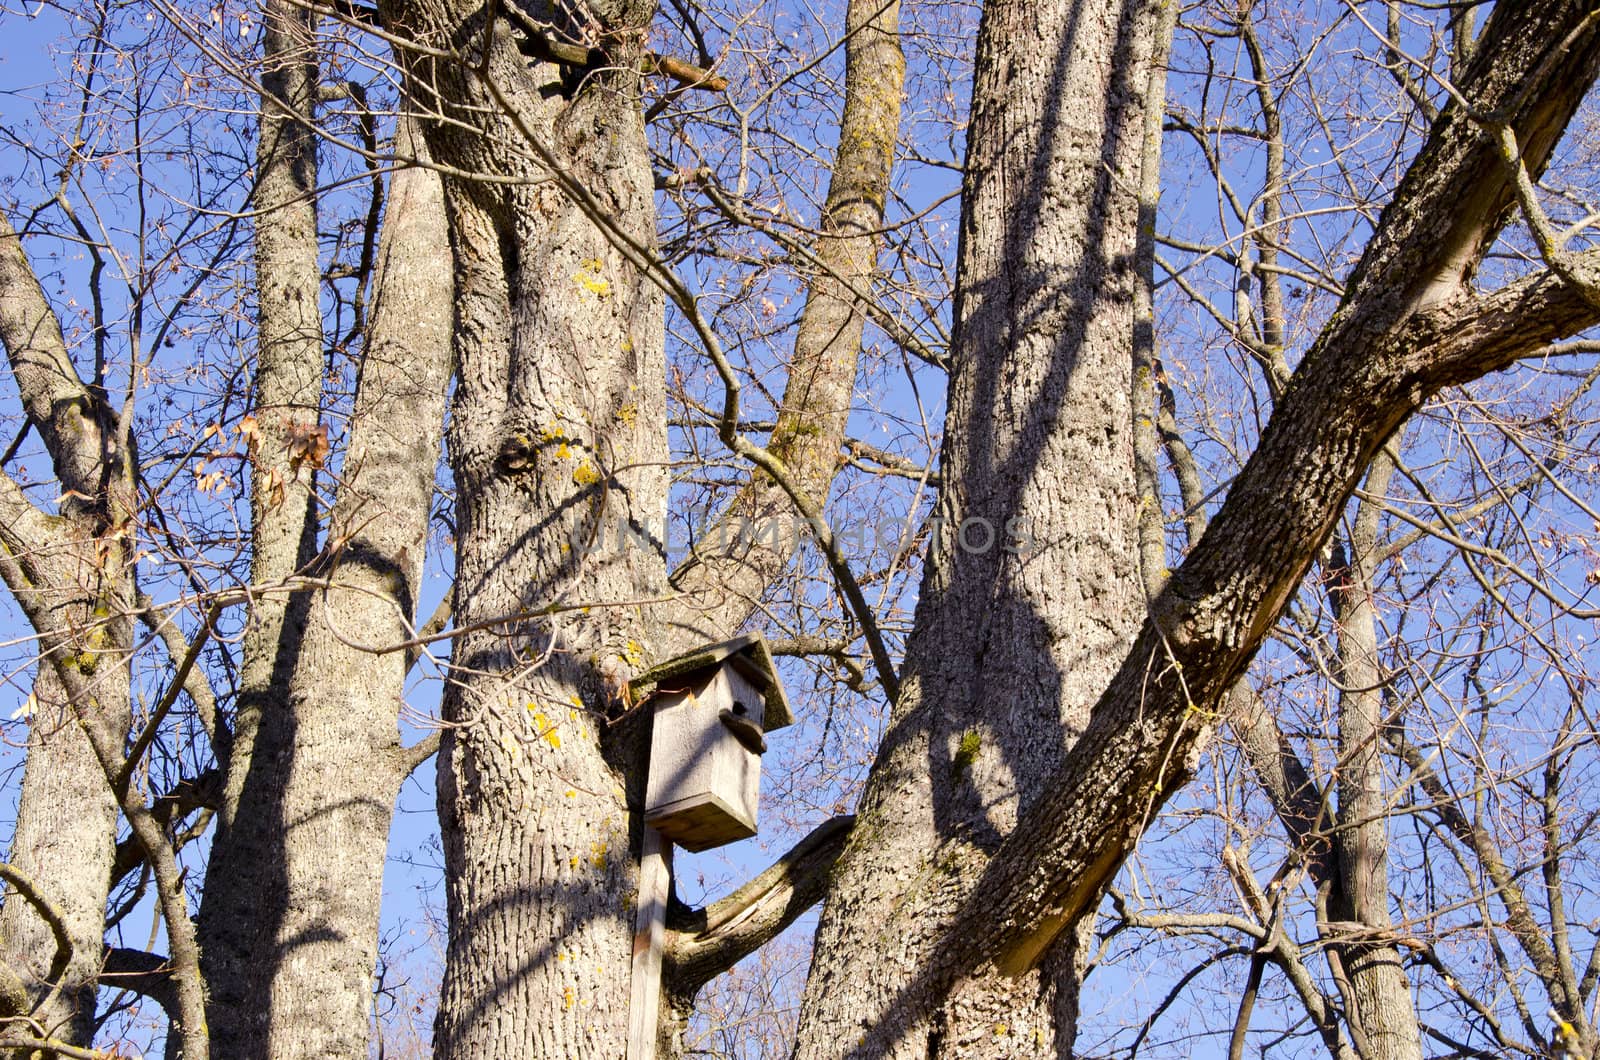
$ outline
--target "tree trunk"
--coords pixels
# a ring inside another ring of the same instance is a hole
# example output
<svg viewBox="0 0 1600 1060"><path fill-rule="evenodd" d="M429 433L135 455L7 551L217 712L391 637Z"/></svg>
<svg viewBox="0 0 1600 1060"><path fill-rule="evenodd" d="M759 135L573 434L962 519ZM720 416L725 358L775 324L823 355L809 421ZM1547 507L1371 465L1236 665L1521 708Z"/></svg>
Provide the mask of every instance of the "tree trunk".
<svg viewBox="0 0 1600 1060"><path fill-rule="evenodd" d="M1592 325L1598 313L1587 286L1551 273L1533 275L1482 296L1466 284L1504 223L1515 192L1493 136L1454 105L1440 119L1378 225L1336 315L1299 366L1260 441L1205 535L1168 582L1060 769L987 863L975 889L922 967L897 972L907 984L864 1015L866 1040L852 1055L882 1055L894 1046L893 1030L927 1021L966 978L999 972L1022 979L1051 957L1057 939L1091 912L1149 818L1187 779L1224 698L1289 601L1365 468L1401 422L1438 389L1468 381L1545 350L1547 343ZM1504 114L1535 180L1600 67L1600 37L1584 6L1565 0L1495 7L1462 88L1482 114ZM1567 262L1567 271L1592 283L1600 258L1592 254ZM848 1041L841 1025L824 1029L834 1042Z"/></svg>
<svg viewBox="0 0 1600 1060"><path fill-rule="evenodd" d="M311 126L319 93L314 14L288 0L268 0L263 11L263 54L254 223L257 343L250 446L251 470L251 623L243 643L239 693L231 740L219 753L227 772L198 926L208 990L208 1024L219 1056L262 1055L272 1034L260 981L278 965L275 925L287 900L279 884L267 887L267 901L256 903L256 881L281 873L282 810L277 793L294 755L294 723L289 711L289 685L307 626L310 596L286 593L281 581L307 568L316 551L315 464L292 458L291 442L310 440L318 425L324 369L317 228L317 141Z"/></svg>
<svg viewBox="0 0 1600 1060"><path fill-rule="evenodd" d="M1327 915L1356 929L1357 939L1326 937L1328 959L1349 985L1344 1002L1362 1056L1374 1060L1421 1060L1422 1045L1410 987L1392 931L1389 909L1387 824L1388 810L1383 782L1382 729L1385 697L1379 660L1373 584L1380 504L1395 465L1382 453L1374 460L1365 484L1369 499L1359 505L1348 538L1348 554L1337 591L1340 743L1338 825L1335 835L1337 886L1330 888Z"/></svg>
<svg viewBox="0 0 1600 1060"><path fill-rule="evenodd" d="M47 662L41 662L33 690L35 712L30 725L30 741L8 863L34 881L68 926L72 948L70 961L60 975L50 974L60 955L56 937L39 911L14 890L0 909L0 961L20 977L28 1006L3 1014L12 1018L29 1012L59 1040L86 1047L92 1040L110 871L115 849L117 806L88 740L74 716L60 682ZM110 704L119 684L126 688L119 675L102 684ZM61 990L51 998L46 997L58 983ZM0 999L8 1010L10 999Z"/></svg>
<svg viewBox="0 0 1600 1060"><path fill-rule="evenodd" d="M407 652L390 649L412 637L450 367L451 276L440 177L431 170L417 166L397 172L391 182L374 281L375 295L338 493L319 570L332 587L304 597L303 632L293 644L286 700L262 714L228 839L212 856L203 909L219 946L208 950L214 1038L230 1057L361 1059L367 1055L372 982L377 952L382 876L395 798L411 764L399 744L398 721L407 669ZM404 117L396 138L399 157L427 156Z"/></svg>
<svg viewBox="0 0 1600 1060"><path fill-rule="evenodd" d="M291 0L267 0L263 14L264 65L257 153L258 179L252 204L259 214L254 227L257 341L253 402L255 436L251 441L251 581L257 587L276 586L251 599L251 629L243 649L239 697L217 842L225 847L255 755L257 728L284 705L308 606L307 597L290 595L275 584L305 567L316 553L316 519L312 496L316 463L297 458L292 443L304 444L318 428L324 366L317 212L317 139L312 127L318 90L314 15Z"/></svg>
<svg viewBox="0 0 1600 1060"><path fill-rule="evenodd" d="M853 400L856 371L866 316L860 300L872 290L901 116L905 61L899 38L899 0L850 0L846 11L845 98L837 150L814 253L815 263L769 450L784 466L793 485L821 509L839 466L839 453ZM798 534L762 533L766 521L797 518L795 506L780 484L758 470L734 497L718 524L703 540L729 544L721 553L696 552L673 573L672 584L688 598L666 630L661 654L668 657L703 643L724 639L747 620L767 588L789 564Z"/></svg>
<svg viewBox="0 0 1600 1060"><path fill-rule="evenodd" d="M88 1046L92 1037L106 906L114 858L118 804L91 738L120 749L127 739L131 718L129 670L132 594L124 539L131 519L131 474L101 393L81 382L69 355L59 323L9 221L0 215L0 334L26 414L44 441L63 492L56 517L37 510L14 479L0 469L0 574L38 638L33 721L8 863L38 887L37 904L13 890L0 910L0 961L20 977L0 984L0 1013L9 1019L32 1015L38 1026L8 1021L6 1035L44 1033L70 1045ZM47 905L71 942L68 958L39 906Z"/></svg>
<svg viewBox="0 0 1600 1060"><path fill-rule="evenodd" d="M940 532L931 550L900 697L822 920L801 1018L799 1057L1057 1056L1070 1051L1077 1004L1078 952L1071 939L1054 949L1042 968L1020 978L978 975L909 1021L897 1013L995 847L1057 768L1126 650L1142 609L1135 544L1136 497L1131 446L1130 362L1143 107L1155 9L1152 4L989 4L980 32L968 151L952 376L941 465Z"/></svg>
<svg viewBox="0 0 1600 1060"><path fill-rule="evenodd" d="M317 231L317 150L311 122L318 94L314 15L289 0L268 0L263 13L264 63L257 158L255 266L258 339L253 401L255 435L250 441L251 473L251 623L243 643L239 693L231 739L218 749L227 773L198 924L208 991L208 1023L219 1055L247 1057L265 1048L271 1033L259 979L278 963L273 922L282 916L283 891L273 886L258 910L254 888L260 874L280 873L281 811L276 794L294 754L294 722L288 711L289 685L306 630L310 596L287 593L281 582L309 565L316 552L315 466L291 457L291 440L308 441L317 429L324 372Z"/></svg>
<svg viewBox="0 0 1600 1060"><path fill-rule="evenodd" d="M468 49L462 60L415 60L410 91L446 114L427 130L436 159L461 171L511 177L505 184L450 177L446 182L457 285L455 337L459 376L448 444L457 493L456 639L446 699L437 791L445 853L450 940L434 1037L438 1058L621 1056L625 1047L638 835L625 789L640 747L622 740L610 762L601 744L618 687L656 649L640 602L661 597L667 586L661 535L667 487L662 296L596 224L602 217L619 238L653 248L656 217L637 75L650 3L586 4L605 62L586 69L527 63L503 20L484 20L480 4L442 1L387 5L385 21L439 47ZM560 10L527 4L526 13L569 29Z"/></svg>

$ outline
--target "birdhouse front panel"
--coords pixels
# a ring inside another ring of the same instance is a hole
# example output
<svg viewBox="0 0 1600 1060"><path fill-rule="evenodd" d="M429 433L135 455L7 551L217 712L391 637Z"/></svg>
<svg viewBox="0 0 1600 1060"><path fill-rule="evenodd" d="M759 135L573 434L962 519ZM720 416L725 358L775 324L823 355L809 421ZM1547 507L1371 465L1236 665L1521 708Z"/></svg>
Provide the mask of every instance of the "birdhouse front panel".
<svg viewBox="0 0 1600 1060"><path fill-rule="evenodd" d="M647 824L675 843L693 852L756 835L764 706L763 692L733 665L724 664L663 683L656 693L645 817Z"/></svg>

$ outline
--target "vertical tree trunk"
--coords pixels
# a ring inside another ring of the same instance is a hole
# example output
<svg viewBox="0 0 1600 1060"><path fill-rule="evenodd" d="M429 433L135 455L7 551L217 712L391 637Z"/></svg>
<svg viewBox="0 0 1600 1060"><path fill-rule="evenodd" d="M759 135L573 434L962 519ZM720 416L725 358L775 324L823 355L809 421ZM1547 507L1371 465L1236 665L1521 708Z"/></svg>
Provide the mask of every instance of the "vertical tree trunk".
<svg viewBox="0 0 1600 1060"><path fill-rule="evenodd" d="M29 1007L4 1013L8 1018L31 1013L55 1039L87 1047L92 1039L110 873L115 847L117 808L104 775L48 661L41 661L32 692L36 706L29 733L29 746L8 862L35 882L66 922L72 942L71 961L58 978L49 973L58 956L57 939L39 911L14 890L0 909L0 960L22 978ZM119 689L126 703L126 682L118 676L102 683L110 707ZM60 983L61 991L41 1007L55 984ZM117 710L104 722L115 725Z"/></svg>
<svg viewBox="0 0 1600 1060"><path fill-rule="evenodd" d="M1347 1017L1355 1027L1354 1037L1365 1044L1360 1055L1373 1060L1420 1060L1422 1052L1418 1023L1400 953L1390 936L1386 802L1381 755L1385 684L1378 656L1377 621L1373 584L1380 504L1395 466L1387 454L1378 455L1365 480L1369 500L1361 501L1348 537L1348 553L1337 591L1340 743L1338 825L1335 840L1337 886L1331 888L1327 913L1361 937L1349 941L1328 936L1328 956L1348 978Z"/></svg>
<svg viewBox="0 0 1600 1060"><path fill-rule="evenodd" d="M406 651L375 652L409 639L413 629L450 367L451 276L441 179L430 169L415 166L393 176L382 228L370 318L344 463L321 570L333 587L304 597L303 632L294 642L285 700L262 713L228 841L213 853L205 896L206 923L239 949L210 952L213 1034L228 1056L359 1060L367 1055L372 977L376 963L382 876L395 798L410 766L398 742L398 718L406 674ZM404 117L396 136L398 156L428 156Z"/></svg>
<svg viewBox="0 0 1600 1060"><path fill-rule="evenodd" d="M927 1018L901 1019L914 980L994 849L1060 762L1125 652L1140 615L1129 394L1141 130L1154 4L1095 2L987 5L979 38L964 202L952 379L941 466L940 533L931 551L902 691L821 926L801 1019L798 1056L989 1057L1057 1056L1070 1051L1077 1001L1077 953L1070 937L1036 970L1013 980L994 975L964 983Z"/></svg>
<svg viewBox="0 0 1600 1060"><path fill-rule="evenodd" d="M838 456L849 416L866 316L858 294L872 291L901 116L905 61L899 38L899 0L850 0L846 12L845 97L837 150L814 253L815 260L776 425L767 447L785 465L793 484L821 509L839 466ZM739 520L761 529L764 521L796 517L795 506L781 485L757 471L730 502L719 529L705 535L705 540L730 543L722 554L697 553L673 573L672 583L688 600L664 631L663 656L728 636L747 620L764 591L789 563L797 534L740 533Z"/></svg>
<svg viewBox="0 0 1600 1060"><path fill-rule="evenodd" d="M815 250L815 261L770 449L784 464L793 484L821 508L839 467L838 455L849 417L866 316L857 292L869 292L875 275L901 115L905 62L899 36L899 0L849 0L846 16L845 95L837 149ZM795 506L780 484L757 470L738 492L722 517L721 531L705 535L710 540L729 543L725 553L694 555L672 574L672 583L686 598L662 627L658 655L669 657L701 643L724 639L747 621L766 588L789 565L797 535L737 534L736 521L795 518ZM660 1057L681 1057L695 996L708 973L665 983L658 1047Z"/></svg>
<svg viewBox="0 0 1600 1060"><path fill-rule="evenodd" d="M1024 818L984 865L980 887L931 954L919 931L884 937L865 923L839 946L824 916L822 961L872 938L889 951L889 972L866 975L868 989L837 976L827 983L812 975L810 1030L802 1023L802 1055L832 1052L854 1039L853 1056L884 1055L938 1017L943 1002L962 991L962 978L994 968L1029 977L1067 929L1088 916L1147 820L1191 773L1195 749L1203 747L1220 703L1284 608L1363 472L1400 423L1432 393L1542 351L1546 342L1589 325L1595 311L1582 288L1546 274L1515 282L1487 297L1468 297L1465 284L1498 232L1513 194L1489 134L1455 109L1434 128L1349 280L1341 309L1297 369L1260 442L1198 546L1168 581L1131 650L1094 706L1062 769L1023 810ZM1531 173L1537 173L1595 75L1600 42L1585 8L1568 0L1496 7L1463 90L1484 113L1505 105ZM909 792L919 777L909 768L884 787ZM842 1004L825 997L829 986L852 997ZM849 857L865 860L869 852L853 841ZM857 839L874 842L874 830L857 827ZM943 590L934 575L923 600ZM822 1025L815 1012L843 1017ZM983 143L975 117L973 144Z"/></svg>
<svg viewBox="0 0 1600 1060"><path fill-rule="evenodd" d="M438 798L445 852L450 940L434 1040L439 1058L623 1056L626 1037L637 837L625 788L635 748L620 747L616 764L600 746L615 690L656 648L639 602L659 597L667 587L661 533L667 487L662 295L596 226L598 215L639 246L654 247L656 217L637 75L651 3L583 4L605 62L584 69L526 63L503 20L485 18L477 2L418 2L386 6L385 20L433 45L467 52L461 61L415 61L412 95L442 107L446 119L427 129L435 158L462 171L514 178L508 183L447 179L451 237L457 269L456 346L459 374L448 445L457 491L456 623L465 631L454 645L439 766ZM573 34L563 6L525 5L526 13Z"/></svg>
<svg viewBox="0 0 1600 1060"><path fill-rule="evenodd" d="M80 381L59 324L8 220L0 215L0 338L28 418L44 441L63 491L56 517L38 511L15 480L0 469L0 575L39 639L34 692L35 710L8 863L33 881L71 937L72 958L53 976L59 945L38 909L13 891L0 910L0 961L30 979L7 984L0 1011L7 1018L33 1015L46 1032L71 1045L90 1044L119 806L91 744L90 732L115 748L123 745L131 723L128 662L132 592L124 541L132 515L131 473L101 393ZM35 1033L27 1023L7 1022L4 1033ZM72 676L80 701L71 701L63 674Z"/></svg>
<svg viewBox="0 0 1600 1060"><path fill-rule="evenodd" d="M252 413L257 431L251 446L252 584L268 586L303 568L316 552L316 528L312 487L316 467L292 458L291 441L305 439L317 429L325 368L321 311L321 279L317 225L317 137L311 126L319 93L314 14L292 0L267 0L263 14L263 63L254 209L257 344ZM239 702L217 841L225 846L255 754L257 730L266 714L282 708L305 620L307 598L287 595L281 588L256 596L251 603L252 628L243 652Z"/></svg>
<svg viewBox="0 0 1600 1060"><path fill-rule="evenodd" d="M312 466L291 459L291 440L308 438L318 425L324 371L317 230L317 143L311 125L318 93L314 14L289 0L268 0L263 11L263 63L254 209L257 344L252 413L257 431L251 442L251 583L270 586L308 566L317 549ZM208 989L208 1021L218 1055L248 1057L265 1048L270 1032L260 982L278 962L273 924L282 914L281 879L267 888L268 902L256 903L255 883L282 873L278 835L285 824L276 794L294 754L294 725L288 710L289 685L306 628L310 597L287 594L281 586L253 596L241 663L240 688L206 891L197 922Z"/></svg>

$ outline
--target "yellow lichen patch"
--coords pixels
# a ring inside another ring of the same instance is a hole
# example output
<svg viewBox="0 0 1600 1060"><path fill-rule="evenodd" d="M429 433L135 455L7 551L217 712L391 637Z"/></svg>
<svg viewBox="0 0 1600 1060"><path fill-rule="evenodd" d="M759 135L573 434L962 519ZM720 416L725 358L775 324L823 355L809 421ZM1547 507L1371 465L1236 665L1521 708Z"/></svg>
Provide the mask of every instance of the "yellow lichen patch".
<svg viewBox="0 0 1600 1060"><path fill-rule="evenodd" d="M573 1006L575 1002L574 992L570 986L564 989L564 1008L570 1010Z"/></svg>
<svg viewBox="0 0 1600 1060"><path fill-rule="evenodd" d="M594 868L604 870L607 864L607 847L604 841L595 841L591 846L591 854L590 861Z"/></svg>
<svg viewBox="0 0 1600 1060"><path fill-rule="evenodd" d="M603 262L598 259L589 259L580 263L580 269L571 276L575 284L599 298L604 298L610 295L611 286L602 274Z"/></svg>
<svg viewBox="0 0 1600 1060"><path fill-rule="evenodd" d="M996 1023L993 1028L993 1032L996 1037L1002 1037L1006 1035L1008 1029L1006 1024L1002 1023Z"/></svg>
<svg viewBox="0 0 1600 1060"><path fill-rule="evenodd" d="M572 474L573 481L580 486L589 486L599 481L601 477L597 469L588 461L584 460L577 465Z"/></svg>
<svg viewBox="0 0 1600 1060"><path fill-rule="evenodd" d="M640 642L630 639L625 645L621 658L630 666L636 669L641 666L644 660L644 647Z"/></svg>
<svg viewBox="0 0 1600 1060"><path fill-rule="evenodd" d="M539 737L543 739L554 749L559 749L561 745L561 740L555 726L541 710L534 710L531 720ZM529 703L529 709L533 709L534 705Z"/></svg>
<svg viewBox="0 0 1600 1060"><path fill-rule="evenodd" d="M616 413L616 419L629 429L634 427L637 421L638 409L636 402L630 402L619 407Z"/></svg>

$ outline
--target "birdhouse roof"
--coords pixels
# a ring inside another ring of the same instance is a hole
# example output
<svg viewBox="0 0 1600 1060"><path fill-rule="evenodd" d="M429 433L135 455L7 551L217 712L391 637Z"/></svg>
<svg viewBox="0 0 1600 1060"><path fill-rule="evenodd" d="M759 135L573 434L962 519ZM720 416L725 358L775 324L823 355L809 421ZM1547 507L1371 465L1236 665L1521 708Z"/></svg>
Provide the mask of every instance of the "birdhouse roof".
<svg viewBox="0 0 1600 1060"><path fill-rule="evenodd" d="M631 681L629 687L635 702L641 702L654 693L662 682L691 675L722 665L735 666L745 678L761 690L764 701L763 729L769 732L792 725L795 719L778 676L771 651L763 635L757 632L719 643L704 646L662 662Z"/></svg>

